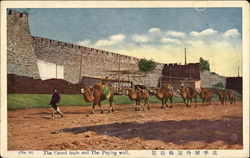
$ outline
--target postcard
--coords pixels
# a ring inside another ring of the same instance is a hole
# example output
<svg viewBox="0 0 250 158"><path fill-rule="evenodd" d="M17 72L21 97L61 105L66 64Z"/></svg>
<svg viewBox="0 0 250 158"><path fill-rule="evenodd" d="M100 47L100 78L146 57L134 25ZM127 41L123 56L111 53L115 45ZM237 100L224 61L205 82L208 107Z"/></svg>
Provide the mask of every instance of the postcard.
<svg viewBox="0 0 250 158"><path fill-rule="evenodd" d="M51 1L24 1L16 2L3 0L1 10L1 145L1 157L153 157L249 157L249 3L242 1L102 1Z"/></svg>

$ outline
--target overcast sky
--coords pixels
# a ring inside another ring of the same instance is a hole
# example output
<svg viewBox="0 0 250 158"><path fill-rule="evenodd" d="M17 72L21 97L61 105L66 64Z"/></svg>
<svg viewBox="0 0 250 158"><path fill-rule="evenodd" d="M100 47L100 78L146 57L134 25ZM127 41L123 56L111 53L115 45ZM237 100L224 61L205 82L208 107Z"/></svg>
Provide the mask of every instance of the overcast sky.
<svg viewBox="0 0 250 158"><path fill-rule="evenodd" d="M227 76L237 76L237 66L242 67L242 12L241 8L208 8L204 10L199 10L192 8L136 8L104 9L90 8L88 9L33 9L30 11L29 22L31 34L35 36L43 37L71 43L97 48L138 57L143 57L164 63L184 63L184 47L187 47L187 62L199 62L199 58L202 57L210 62L211 71Z"/></svg>

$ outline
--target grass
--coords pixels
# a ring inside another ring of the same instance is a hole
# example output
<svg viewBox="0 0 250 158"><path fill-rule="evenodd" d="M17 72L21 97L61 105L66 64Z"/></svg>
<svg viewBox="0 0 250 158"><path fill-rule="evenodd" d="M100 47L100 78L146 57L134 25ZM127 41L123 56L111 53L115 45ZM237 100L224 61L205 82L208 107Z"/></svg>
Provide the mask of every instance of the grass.
<svg viewBox="0 0 250 158"><path fill-rule="evenodd" d="M49 102L51 98L51 94L8 94L7 99L7 105L8 109L16 109L35 108L43 108L50 107ZM92 103L88 103L84 101L83 96L80 94L76 94L72 95L68 94L61 94L61 99L60 106L80 106L78 105L84 106L88 106L92 105ZM126 104L134 104L135 102L130 100L127 96L120 95L116 95L115 97L114 95L114 100L115 104L121 104L119 105ZM149 101L151 103L161 103L160 99L159 101L155 96L150 96ZM182 98L174 96L173 100L174 104L176 102L183 102ZM212 100L214 101L218 101L218 96L214 95ZM102 104L108 104L108 100L102 102ZM201 102L201 100L198 96L197 102Z"/></svg>
<svg viewBox="0 0 250 158"><path fill-rule="evenodd" d="M50 107L49 103L51 98L51 94L8 94L7 99L7 105L8 109L18 109L31 108L35 108ZM91 105L91 103L86 103L83 99L82 95L73 95L61 94L61 99L60 106L75 105Z"/></svg>

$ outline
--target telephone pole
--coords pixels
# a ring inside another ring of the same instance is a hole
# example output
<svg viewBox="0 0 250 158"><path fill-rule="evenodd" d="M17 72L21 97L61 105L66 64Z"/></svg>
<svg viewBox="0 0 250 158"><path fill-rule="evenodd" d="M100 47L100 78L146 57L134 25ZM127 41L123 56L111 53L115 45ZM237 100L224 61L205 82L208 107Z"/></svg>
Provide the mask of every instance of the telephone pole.
<svg viewBox="0 0 250 158"><path fill-rule="evenodd" d="M239 65L238 67L238 78L239 76Z"/></svg>
<svg viewBox="0 0 250 158"><path fill-rule="evenodd" d="M184 48L185 52L185 66L186 64L186 48Z"/></svg>

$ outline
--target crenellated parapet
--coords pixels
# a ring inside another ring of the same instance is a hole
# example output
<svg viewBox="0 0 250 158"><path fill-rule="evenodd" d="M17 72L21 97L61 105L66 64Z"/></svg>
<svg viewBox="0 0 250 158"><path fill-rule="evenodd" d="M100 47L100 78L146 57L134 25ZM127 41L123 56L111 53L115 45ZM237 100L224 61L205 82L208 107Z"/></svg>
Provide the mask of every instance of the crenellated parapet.
<svg viewBox="0 0 250 158"><path fill-rule="evenodd" d="M130 60L135 60L133 61L137 62L141 59L136 57L125 55L124 55L112 52L98 49L84 46L74 44L60 41L50 39L46 38L39 37L33 36L34 43L40 43L44 45L49 47L51 46L56 47L69 48L74 50L75 51L80 51L93 53L99 55L104 55L114 57L120 57L121 60L127 59ZM156 63L159 65L160 65L160 63Z"/></svg>

